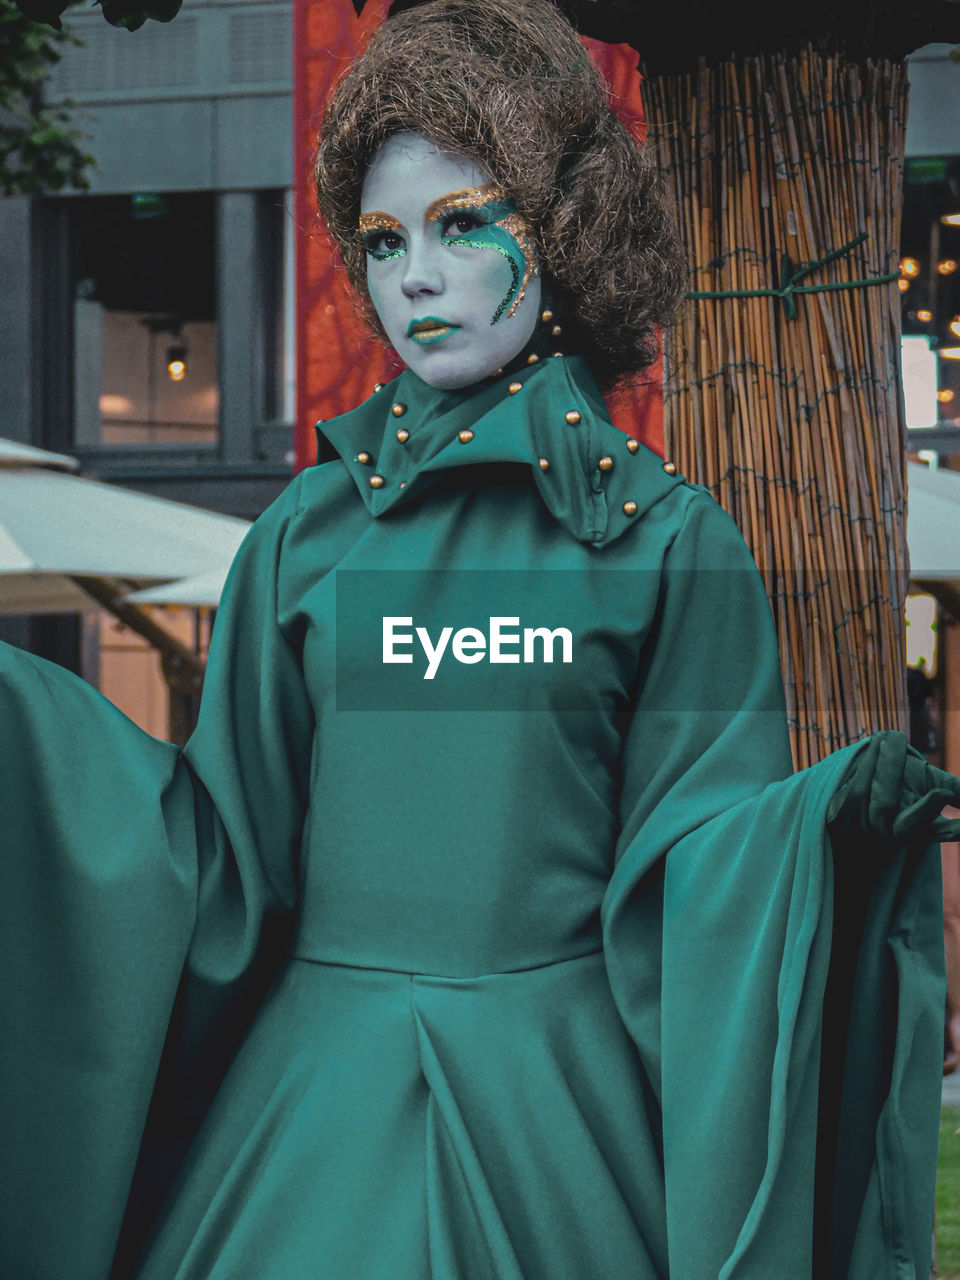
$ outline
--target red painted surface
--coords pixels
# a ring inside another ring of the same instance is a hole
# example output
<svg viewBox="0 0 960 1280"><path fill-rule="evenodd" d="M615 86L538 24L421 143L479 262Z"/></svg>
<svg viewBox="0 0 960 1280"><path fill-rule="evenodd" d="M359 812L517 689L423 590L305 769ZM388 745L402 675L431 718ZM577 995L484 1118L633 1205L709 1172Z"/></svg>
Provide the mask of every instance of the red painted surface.
<svg viewBox="0 0 960 1280"><path fill-rule="evenodd" d="M614 423L622 430L633 436L662 456L664 451L662 384L662 364L659 360L656 365L645 371L641 381L627 390L607 397L607 405ZM609 45L588 38L585 42L610 87L610 102L624 123L640 140L645 136L645 123L643 113L637 52L629 45Z"/></svg>
<svg viewBox="0 0 960 1280"><path fill-rule="evenodd" d="M296 255L297 408L295 446L298 470L315 460L314 424L353 408L371 393L375 382L391 378L401 367L392 353L371 339L356 316L349 289L330 240L319 221L313 193L312 162L317 126L324 102L343 68L356 56L370 32L383 20L390 0L368 0L361 18L356 17L351 0L294 0L294 99ZM642 135L643 125L636 52L626 46L612 46L586 41L611 86L611 101L629 126ZM662 454L663 450L662 405L658 380L650 370L651 381L637 389L607 400L616 424Z"/></svg>

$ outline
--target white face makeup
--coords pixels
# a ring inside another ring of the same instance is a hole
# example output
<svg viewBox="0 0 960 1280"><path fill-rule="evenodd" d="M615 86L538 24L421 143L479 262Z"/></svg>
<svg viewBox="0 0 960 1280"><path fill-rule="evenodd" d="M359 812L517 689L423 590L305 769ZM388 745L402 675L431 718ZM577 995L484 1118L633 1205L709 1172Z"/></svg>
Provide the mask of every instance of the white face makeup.
<svg viewBox="0 0 960 1280"><path fill-rule="evenodd" d="M391 136L376 153L367 171L362 192L360 229L367 247L367 280L370 296L389 340L405 363L429 385L448 390L468 386L496 372L522 350L532 336L539 316L541 293L534 248L513 203L473 161L441 151L419 134L401 133Z"/></svg>

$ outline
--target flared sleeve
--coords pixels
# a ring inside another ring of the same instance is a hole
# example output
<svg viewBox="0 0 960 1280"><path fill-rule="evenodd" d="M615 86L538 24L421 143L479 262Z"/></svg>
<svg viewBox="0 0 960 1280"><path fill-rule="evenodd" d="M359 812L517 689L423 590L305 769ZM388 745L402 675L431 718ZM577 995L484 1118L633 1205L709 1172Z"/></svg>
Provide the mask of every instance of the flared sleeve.
<svg viewBox="0 0 960 1280"><path fill-rule="evenodd" d="M936 847L882 847L830 841L826 810L863 744L856 744L795 775L791 769L776 641L763 583L733 522L702 492L692 497L664 564L658 618L648 642L622 761L622 834L603 909L604 943L612 992L660 1103L669 1273L687 1280L754 1280L927 1275L939 1106L942 946L930 932L939 902ZM835 883L841 886L842 913L834 916ZM852 1026L861 1049L848 1054Z"/></svg>
<svg viewBox="0 0 960 1280"><path fill-rule="evenodd" d="M4 1273L39 1280L100 1280L109 1275L161 1057L182 1058L175 1042L204 1005L214 1037L221 1026L217 992L232 1006L235 986L251 980L277 919L290 917L295 899L296 855L306 799L312 724L295 634L285 631L277 611L278 564L296 498L289 490L251 530L231 573L211 653L199 727L184 754L142 732L92 688L59 667L0 645L0 1011L0 1142L4 1155L0 1183L0 1256Z"/></svg>

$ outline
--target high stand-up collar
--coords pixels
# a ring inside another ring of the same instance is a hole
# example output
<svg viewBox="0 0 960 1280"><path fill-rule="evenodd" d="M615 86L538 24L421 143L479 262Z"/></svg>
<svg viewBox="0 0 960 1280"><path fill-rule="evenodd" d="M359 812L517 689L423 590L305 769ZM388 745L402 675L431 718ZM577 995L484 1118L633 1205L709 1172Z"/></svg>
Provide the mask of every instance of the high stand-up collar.
<svg viewBox="0 0 960 1280"><path fill-rule="evenodd" d="M602 396L583 357L546 354L529 363L527 351L501 376L461 390L445 391L433 388L408 369L353 411L317 426L320 463L338 456L352 476L371 515L379 518L420 495L452 468L482 464L528 466L546 508L577 540L599 546L612 542L638 523L644 513L684 479L672 463L666 463L612 424Z"/></svg>

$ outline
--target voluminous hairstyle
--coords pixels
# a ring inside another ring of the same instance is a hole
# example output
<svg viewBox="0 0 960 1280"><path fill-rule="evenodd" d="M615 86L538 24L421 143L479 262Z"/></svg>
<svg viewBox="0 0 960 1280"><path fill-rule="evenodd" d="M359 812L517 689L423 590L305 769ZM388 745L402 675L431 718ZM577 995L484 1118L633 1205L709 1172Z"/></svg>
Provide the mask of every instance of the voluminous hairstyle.
<svg viewBox="0 0 960 1280"><path fill-rule="evenodd" d="M329 101L320 130L316 169L318 203L369 321L382 334L367 293L365 250L358 228L362 182L371 158L387 136L403 131L418 132L449 153L469 158L502 186L534 230L547 302L564 328L564 349L583 352L602 387L641 370L655 359L657 327L671 322L684 287L685 271L677 234L651 160L609 107L607 87L573 29L550 0L429 0L388 20L374 34L363 54L345 72Z"/></svg>

